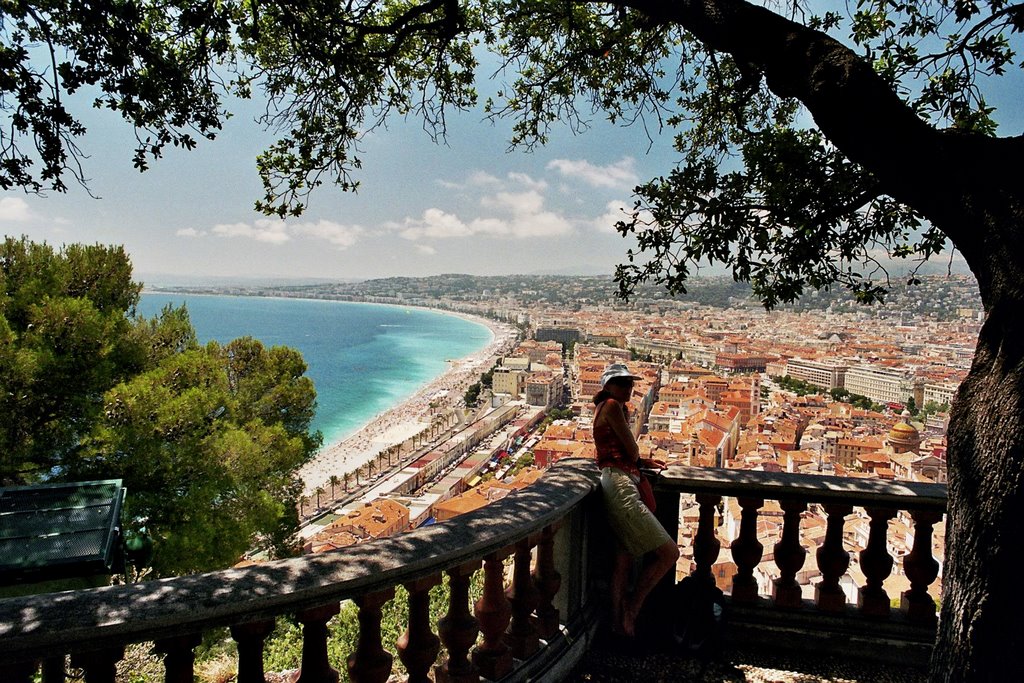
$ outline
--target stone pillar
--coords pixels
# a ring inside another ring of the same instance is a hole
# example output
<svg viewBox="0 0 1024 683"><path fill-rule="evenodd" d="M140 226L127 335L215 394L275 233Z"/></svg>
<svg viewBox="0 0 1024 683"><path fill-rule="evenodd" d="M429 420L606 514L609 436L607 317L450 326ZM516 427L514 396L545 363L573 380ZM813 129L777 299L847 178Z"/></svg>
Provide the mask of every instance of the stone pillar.
<svg viewBox="0 0 1024 683"><path fill-rule="evenodd" d="M715 584L712 572L712 566L717 560L720 551L721 543L716 537L714 520L717 506L721 501L721 496L709 494L699 494L695 497L699 505L699 516L698 529L694 539L693 548L693 554L696 567L692 575L703 583Z"/></svg>
<svg viewBox="0 0 1024 683"><path fill-rule="evenodd" d="M42 683L63 683L66 681L65 660L65 656L59 655L60 656L51 657L44 659L42 663ZM0 680L4 680L1 675Z"/></svg>
<svg viewBox="0 0 1024 683"><path fill-rule="evenodd" d="M0 663L0 680L9 681L12 683L31 683L33 677L39 668L38 662L32 661L22 661L20 662L6 662Z"/></svg>
<svg viewBox="0 0 1024 683"><path fill-rule="evenodd" d="M850 561L849 553L843 548L843 532L845 516L852 512L852 506L843 504L824 504L823 508L828 515L825 540L815 553L822 580L815 588L815 601L820 610L834 612L842 611L845 607L846 597L839 583L841 578L847 571Z"/></svg>
<svg viewBox="0 0 1024 683"><path fill-rule="evenodd" d="M405 584L408 593L409 621L407 631L396 641L399 657L409 673L408 683L429 683L428 674L440 651L440 639L432 632L429 613L430 601L429 590L442 582L439 574Z"/></svg>
<svg viewBox="0 0 1024 683"><path fill-rule="evenodd" d="M554 542L555 534L562 523L555 523L544 529L537 547L537 554L536 563L532 576L534 583L539 595L539 603L536 610L536 626L541 638L549 640L559 633L560 619L559 610L552 604L561 586L561 576L554 566Z"/></svg>
<svg viewBox="0 0 1024 683"><path fill-rule="evenodd" d="M161 640L155 641L155 650L165 655L164 663L165 669L165 683L193 683L194 677L194 648L200 644L202 639L200 634L187 634Z"/></svg>
<svg viewBox="0 0 1024 683"><path fill-rule="evenodd" d="M468 658L468 652L476 640L479 629L478 621L469 611L469 584L472 574L480 568L480 561L471 561L448 570L450 593L450 600L447 614L439 620L439 630L440 638L448 653L448 659L441 666L435 667L435 678L438 683L478 683L480 677Z"/></svg>
<svg viewBox="0 0 1024 683"><path fill-rule="evenodd" d="M116 675L116 663L125 656L123 646L111 649L73 654L71 658L71 665L76 668L84 669L85 675L85 683L115 683Z"/></svg>
<svg viewBox="0 0 1024 683"><path fill-rule="evenodd" d="M381 631L382 611L383 605L394 597L395 591L393 587L380 591L363 595L354 600L359 609L358 618L360 628L355 652L347 659L347 669L351 683L386 683L390 675L393 661L393 656L383 648Z"/></svg>
<svg viewBox="0 0 1024 683"><path fill-rule="evenodd" d="M327 650L328 621L340 612L339 603L331 603L323 606L303 610L296 615L298 620L303 626L302 660L299 678L296 683L337 683L340 674L329 665Z"/></svg>
<svg viewBox="0 0 1024 683"><path fill-rule="evenodd" d="M511 621L504 640L509 646L514 657L524 659L539 649L539 635L531 617L540 600L540 595L535 586L531 574L532 548L536 539L528 537L518 542L515 547L514 571L512 584L506 594L511 606Z"/></svg>
<svg viewBox="0 0 1024 683"><path fill-rule="evenodd" d="M926 511L910 511L914 522L914 541L912 550L903 560L904 571L911 583L911 588L901 595L901 609L910 620L921 623L934 624L937 620L935 602L928 593L928 587L937 578L939 566L932 554L932 534L934 524L941 519L941 513Z"/></svg>
<svg viewBox="0 0 1024 683"><path fill-rule="evenodd" d="M784 525L781 539L774 547L775 562L780 571L780 575L773 583L772 597L776 606L787 608L800 608L802 604L801 589L795 578L796 573L803 567L807 551L800 543L800 526L801 514L806 508L806 503L802 501L784 500L779 502L784 512Z"/></svg>
<svg viewBox="0 0 1024 683"><path fill-rule="evenodd" d="M869 616L888 617L890 612L890 599L883 587L883 582L890 574L893 564L893 559L887 549L888 522L896 515L894 510L882 508L866 508L870 521L869 539L866 547L860 554L861 569L866 578L866 584L859 589L858 605L862 613Z"/></svg>
<svg viewBox="0 0 1024 683"><path fill-rule="evenodd" d="M484 595L476 602L475 611L483 637L483 642L474 648L472 660L482 676L492 680L499 680L512 669L512 655L503 638L511 618L511 606L505 595L503 584L503 559L512 553L510 547L484 557Z"/></svg>
<svg viewBox="0 0 1024 683"><path fill-rule="evenodd" d="M231 625L230 633L237 644L239 660L237 683L265 683L263 656L264 642L267 636L273 631L275 624L273 619Z"/></svg>
<svg viewBox="0 0 1024 683"><path fill-rule="evenodd" d="M752 572L763 556L763 545L757 540L757 522L758 510L764 505L764 500L757 498L739 498L738 502L742 509L742 514L739 535L731 544L731 554L738 568L733 578L732 601L738 603L751 603L757 599L758 586Z"/></svg>

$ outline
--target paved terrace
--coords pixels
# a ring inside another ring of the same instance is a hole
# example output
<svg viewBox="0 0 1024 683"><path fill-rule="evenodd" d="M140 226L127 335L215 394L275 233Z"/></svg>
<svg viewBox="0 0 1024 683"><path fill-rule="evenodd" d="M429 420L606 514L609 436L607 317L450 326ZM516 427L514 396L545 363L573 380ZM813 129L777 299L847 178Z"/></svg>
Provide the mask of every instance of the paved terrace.
<svg viewBox="0 0 1024 683"><path fill-rule="evenodd" d="M867 661L847 657L786 654L732 648L713 660L704 660L663 652L640 652L625 650L610 650L593 647L568 680L574 683L620 683L628 681L639 683L924 683L927 678L924 668Z"/></svg>

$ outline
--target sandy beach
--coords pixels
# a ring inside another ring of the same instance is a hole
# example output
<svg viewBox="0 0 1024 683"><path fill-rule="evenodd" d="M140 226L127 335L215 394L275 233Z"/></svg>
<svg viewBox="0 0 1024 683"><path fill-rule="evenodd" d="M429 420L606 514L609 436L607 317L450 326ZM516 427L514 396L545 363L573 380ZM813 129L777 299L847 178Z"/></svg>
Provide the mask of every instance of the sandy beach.
<svg viewBox="0 0 1024 683"><path fill-rule="evenodd" d="M329 477L336 476L340 479L375 458L381 451L400 443L430 427L432 414L446 415L458 405L469 386L480 380L479 376L493 365L497 357L507 353L516 339L516 328L477 316L459 313L450 313L488 327L493 335L491 342L481 351L463 358L449 361L449 370L423 387L402 403L378 415L350 436L341 441L322 447L315 457L300 469L299 475L304 483L304 493L312 498L318 486L330 495Z"/></svg>

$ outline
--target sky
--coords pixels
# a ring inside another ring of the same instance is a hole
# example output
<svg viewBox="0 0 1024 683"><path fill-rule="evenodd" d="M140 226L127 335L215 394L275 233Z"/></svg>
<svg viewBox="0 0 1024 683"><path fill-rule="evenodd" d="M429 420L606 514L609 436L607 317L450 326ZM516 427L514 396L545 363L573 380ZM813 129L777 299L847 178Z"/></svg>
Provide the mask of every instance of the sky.
<svg viewBox="0 0 1024 683"><path fill-rule="evenodd" d="M374 131L363 141L358 193L345 193L327 184L315 192L303 217L285 221L260 215L252 206L262 195L254 158L274 138L252 121L259 112L255 102L235 102L228 105L235 114L215 141L202 141L194 152L170 149L143 174L131 167L134 133L117 115L82 106L80 113L90 132L81 140L89 191L72 183L67 193L38 197L11 190L0 195L0 230L56 245L75 242L123 244L132 259L137 280L153 285L215 280L337 280L458 273L492 275L519 273L612 274L633 244L612 229L632 204L635 185L670 171L680 157L671 147L671 131L661 134L654 128L613 126L595 115L591 129L577 136L565 126L554 128L550 143L531 152L509 151L510 123L486 121L482 110L450 115L448 142L435 145L416 120L391 119L387 128ZM996 96L996 104L1012 118L1001 134L1021 133L1020 77Z"/></svg>
<svg viewBox="0 0 1024 683"><path fill-rule="evenodd" d="M577 136L566 128L556 130L549 145L531 152L508 151L509 124L485 121L482 110L450 116L447 144L434 144L415 120L396 120L364 139L358 193L347 193L327 184L316 190L303 217L285 221L260 215L252 206L262 195L254 158L273 138L252 122L256 111L253 103L235 103L242 112L230 119L217 139L189 152L173 149L142 174L131 166L133 134L117 117L105 112L84 111L90 131L82 141L89 192L74 183L66 194L50 193L43 198L10 191L0 196L0 226L6 235L23 235L55 245L73 242L124 244L139 278L154 285L217 277L264 279L360 279L398 275L548 273L611 275L631 244L612 228L632 202L632 187L670 169L677 157L668 134L655 139L653 147L642 127L620 128L596 119L591 130Z"/></svg>

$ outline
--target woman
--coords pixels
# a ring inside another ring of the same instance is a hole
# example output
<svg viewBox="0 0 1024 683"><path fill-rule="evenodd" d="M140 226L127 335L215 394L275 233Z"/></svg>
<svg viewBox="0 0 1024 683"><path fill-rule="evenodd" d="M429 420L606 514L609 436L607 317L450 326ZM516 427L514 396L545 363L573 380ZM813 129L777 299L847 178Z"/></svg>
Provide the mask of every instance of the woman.
<svg viewBox="0 0 1024 683"><path fill-rule="evenodd" d="M638 446L628 425L628 405L636 377L622 364L610 364L602 374L600 391L594 396L595 412L593 431L598 465L601 469L602 492L611 527L618 540L611 584L613 628L630 637L634 635L635 621L646 597L659 580L674 566L679 556L677 545L641 498L638 484L641 479L640 466L664 469L664 462L640 459ZM627 595L627 583L634 558L643 556L653 552L653 559L643 567L632 595Z"/></svg>

